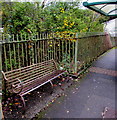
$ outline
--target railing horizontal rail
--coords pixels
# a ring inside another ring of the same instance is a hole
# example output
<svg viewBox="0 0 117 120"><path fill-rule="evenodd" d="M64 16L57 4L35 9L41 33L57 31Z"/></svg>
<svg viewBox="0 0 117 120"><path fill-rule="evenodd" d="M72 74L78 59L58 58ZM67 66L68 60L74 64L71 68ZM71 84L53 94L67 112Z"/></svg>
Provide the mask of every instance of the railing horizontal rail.
<svg viewBox="0 0 117 120"><path fill-rule="evenodd" d="M2 43L2 68L4 72L27 66L37 63L39 63L47 60L54 59L59 63L58 66L61 69L66 69L70 72L73 73L78 71L87 63L88 63L104 52L108 50L110 47L109 38L107 33L81 33L83 34L78 33L70 37L61 37L57 37L55 33L51 33L53 34L47 34L25 35L21 37L20 35L6 35L2 34L2 42L0 42L1 45ZM78 42L78 45L75 44ZM74 70L77 68L77 71ZM8 37L4 36L9 36L9 39Z"/></svg>

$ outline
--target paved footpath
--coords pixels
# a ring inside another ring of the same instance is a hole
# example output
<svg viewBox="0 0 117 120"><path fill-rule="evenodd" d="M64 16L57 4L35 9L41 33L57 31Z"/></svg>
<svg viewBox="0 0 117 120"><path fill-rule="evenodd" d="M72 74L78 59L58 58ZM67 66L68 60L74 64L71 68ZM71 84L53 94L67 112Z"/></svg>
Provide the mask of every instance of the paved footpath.
<svg viewBox="0 0 117 120"><path fill-rule="evenodd" d="M105 107L109 108L107 109L115 110L117 108L115 102L117 100L115 94L116 89L114 88L117 88L117 82L114 81L117 80L117 61L115 55L117 55L117 49L112 49L99 58L98 60L94 62L92 66L89 70L90 72L82 79L80 83L78 81L76 84L69 88L67 90L62 97L59 98L45 111L44 112L43 118L102 118L102 115L101 115Z"/></svg>

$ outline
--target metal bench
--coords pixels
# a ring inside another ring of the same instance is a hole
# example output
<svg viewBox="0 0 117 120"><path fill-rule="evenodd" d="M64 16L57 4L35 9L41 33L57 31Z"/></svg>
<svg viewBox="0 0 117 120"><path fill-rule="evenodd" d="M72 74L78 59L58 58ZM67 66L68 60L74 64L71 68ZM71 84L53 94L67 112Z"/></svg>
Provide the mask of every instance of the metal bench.
<svg viewBox="0 0 117 120"><path fill-rule="evenodd" d="M53 59L43 62L35 64L29 66L14 70L6 72L3 72L2 70L3 78L5 81L6 85L6 89L8 92L17 94L21 99L23 103L24 108L25 106L25 101L23 97L25 95L45 84L49 82L53 86L52 80L58 77L59 76L63 75L63 74L68 72L64 70L58 70L57 67L56 62Z"/></svg>

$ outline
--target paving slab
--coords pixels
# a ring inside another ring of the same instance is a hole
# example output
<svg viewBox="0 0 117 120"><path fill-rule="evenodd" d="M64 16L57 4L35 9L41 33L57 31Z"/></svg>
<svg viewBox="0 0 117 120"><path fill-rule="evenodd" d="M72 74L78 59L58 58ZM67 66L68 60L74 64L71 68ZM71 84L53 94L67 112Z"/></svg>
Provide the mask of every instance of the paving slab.
<svg viewBox="0 0 117 120"><path fill-rule="evenodd" d="M65 93L52 104L47 110L43 111L43 115L42 118L102 118L102 111L103 111L105 107L111 108L114 110L116 110L116 105L115 101L117 100L116 98L117 98L115 94L117 83L116 79L117 77L111 74L107 74L106 72L97 72L89 71L85 77L80 82L77 82L65 91ZM116 62L117 49L113 49L111 50L99 58L98 60L93 63L92 67L99 68L100 68L106 71L111 70L116 72L117 70L117 60ZM41 113L40 113L37 118L38 119L39 118Z"/></svg>
<svg viewBox="0 0 117 120"><path fill-rule="evenodd" d="M93 66L103 68L109 70L113 70L117 71L117 49L112 49L110 50L104 54L100 57L99 58L98 60L93 63Z"/></svg>

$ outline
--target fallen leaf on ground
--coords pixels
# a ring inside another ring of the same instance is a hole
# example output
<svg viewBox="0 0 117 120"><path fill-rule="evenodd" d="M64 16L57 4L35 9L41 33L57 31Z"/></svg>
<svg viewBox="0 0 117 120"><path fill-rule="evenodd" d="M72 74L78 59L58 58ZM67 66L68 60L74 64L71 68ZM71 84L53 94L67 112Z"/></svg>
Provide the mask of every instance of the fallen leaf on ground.
<svg viewBox="0 0 117 120"><path fill-rule="evenodd" d="M21 104L19 103L15 103L15 105Z"/></svg>
<svg viewBox="0 0 117 120"><path fill-rule="evenodd" d="M58 85L55 84L52 86L56 87Z"/></svg>
<svg viewBox="0 0 117 120"><path fill-rule="evenodd" d="M66 112L69 113L69 111Z"/></svg>
<svg viewBox="0 0 117 120"><path fill-rule="evenodd" d="M78 79L73 80L77 82L78 82Z"/></svg>

